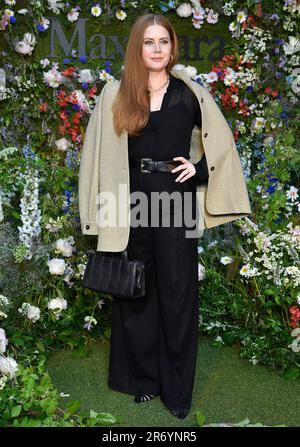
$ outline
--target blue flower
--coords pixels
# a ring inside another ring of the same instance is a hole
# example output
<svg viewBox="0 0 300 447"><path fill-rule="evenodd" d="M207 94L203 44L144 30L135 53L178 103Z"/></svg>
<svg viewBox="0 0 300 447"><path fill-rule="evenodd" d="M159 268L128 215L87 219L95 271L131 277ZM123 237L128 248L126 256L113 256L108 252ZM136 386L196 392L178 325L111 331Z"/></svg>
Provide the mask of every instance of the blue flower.
<svg viewBox="0 0 300 447"><path fill-rule="evenodd" d="M80 106L77 104L73 104L72 108L74 109L72 110L77 110L75 111L80 110Z"/></svg>
<svg viewBox="0 0 300 447"><path fill-rule="evenodd" d="M16 18L14 16L10 16L10 23L14 24L15 22L16 24Z"/></svg>
<svg viewBox="0 0 300 447"><path fill-rule="evenodd" d="M80 62L85 63L87 62L87 56L80 56L79 58Z"/></svg>
<svg viewBox="0 0 300 447"><path fill-rule="evenodd" d="M67 58L63 60L63 64L66 64L72 62L70 61L72 60Z"/></svg>
<svg viewBox="0 0 300 447"><path fill-rule="evenodd" d="M43 25L42 24L38 24L37 27L37 29L41 32L45 31L45 29Z"/></svg>
<svg viewBox="0 0 300 447"><path fill-rule="evenodd" d="M271 194L277 189L272 185L271 185L267 188L267 192Z"/></svg>
<svg viewBox="0 0 300 447"><path fill-rule="evenodd" d="M247 92L253 92L253 86L247 86L246 91Z"/></svg>
<svg viewBox="0 0 300 447"><path fill-rule="evenodd" d="M286 112L284 111L283 110L280 114L280 118L285 120L288 119L288 116Z"/></svg>
<svg viewBox="0 0 300 447"><path fill-rule="evenodd" d="M166 12L168 11L168 7L166 7L161 1L159 4L159 9L160 7L161 11Z"/></svg>

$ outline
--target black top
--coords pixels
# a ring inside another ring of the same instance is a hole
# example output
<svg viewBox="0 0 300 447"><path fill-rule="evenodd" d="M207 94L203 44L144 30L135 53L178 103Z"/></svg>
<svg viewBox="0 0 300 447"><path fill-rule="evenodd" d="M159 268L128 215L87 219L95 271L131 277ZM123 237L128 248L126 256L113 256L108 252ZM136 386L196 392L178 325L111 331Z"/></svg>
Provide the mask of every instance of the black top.
<svg viewBox="0 0 300 447"><path fill-rule="evenodd" d="M154 160L170 160L177 156L182 156L189 159L190 144L192 131L195 124L200 128L202 124L201 111L197 97L191 89L186 85L184 81L175 77L170 73L170 79L169 84L163 98L161 109L157 111L150 111L149 118L146 124L140 131L137 137L128 137L129 158L135 158L148 157ZM199 162L194 164L196 170L195 179L197 184L207 182L208 178L208 169L205 154L204 154ZM181 171L177 171L175 174L179 175Z"/></svg>

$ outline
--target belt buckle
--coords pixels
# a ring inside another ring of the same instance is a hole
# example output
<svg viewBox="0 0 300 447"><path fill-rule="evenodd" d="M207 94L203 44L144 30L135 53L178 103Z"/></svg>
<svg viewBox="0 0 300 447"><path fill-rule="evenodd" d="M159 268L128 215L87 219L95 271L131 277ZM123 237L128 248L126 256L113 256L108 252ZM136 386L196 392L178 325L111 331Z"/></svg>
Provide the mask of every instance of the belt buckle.
<svg viewBox="0 0 300 447"><path fill-rule="evenodd" d="M152 159L150 158L141 158L141 167L140 171L144 173L151 173L151 170L143 169L144 163L144 161L152 161Z"/></svg>

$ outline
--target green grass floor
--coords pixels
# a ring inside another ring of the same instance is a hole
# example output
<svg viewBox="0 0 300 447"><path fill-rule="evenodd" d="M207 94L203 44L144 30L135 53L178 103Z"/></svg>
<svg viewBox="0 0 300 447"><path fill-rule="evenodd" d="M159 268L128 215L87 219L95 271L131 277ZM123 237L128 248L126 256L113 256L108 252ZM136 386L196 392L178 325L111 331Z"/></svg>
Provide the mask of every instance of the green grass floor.
<svg viewBox="0 0 300 447"><path fill-rule="evenodd" d="M214 423L236 423L248 417L251 424L260 422L265 425L275 425L300 426L300 380L289 381L282 378L278 374L259 364L255 365L246 360L239 357L239 350L237 346L217 348L212 345L212 340L200 336L197 365L191 410L188 416L183 420L177 419L168 411L158 397L151 401L139 404L133 402L133 395L116 391L109 388L107 384L109 352L109 343L98 342L88 347L88 356L82 357L75 351L62 351L53 353L47 363L47 369L58 390L71 396L61 398L63 403L73 399L80 400L82 411L108 412L119 417L122 422L114 426L145 427L187 427L196 426L196 412L201 411L206 417L205 424Z"/></svg>

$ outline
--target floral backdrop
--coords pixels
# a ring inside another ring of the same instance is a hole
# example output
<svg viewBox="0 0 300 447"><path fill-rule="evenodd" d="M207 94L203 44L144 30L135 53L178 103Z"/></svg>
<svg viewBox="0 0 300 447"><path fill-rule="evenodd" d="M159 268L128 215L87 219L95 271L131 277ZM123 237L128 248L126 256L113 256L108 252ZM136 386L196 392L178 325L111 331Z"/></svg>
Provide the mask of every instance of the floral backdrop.
<svg viewBox="0 0 300 447"><path fill-rule="evenodd" d="M231 127L242 162L253 211L251 216L207 231L199 241L199 332L213 336L216 347L239 345L240 355L254 364L263 364L292 380L300 380L300 284L299 261L300 236L299 213L299 132L300 56L299 27L300 5L298 0L194 1L76 1L2 0L0 14L1 65L0 70L0 398L0 425L92 425L113 424L116 420L112 414L92 412L84 417L78 414L79 402L71 402L63 411L60 407L60 397L45 369L46 359L54 349L77 348L82 350L96 339L109 340L111 297L93 292L81 286L87 250L95 247L95 237L81 236L78 206L78 174L81 148L87 122L104 84L119 78L123 59L90 57L73 48L68 57L56 59L39 56L51 30L51 18L58 18L70 32L82 16L100 31L102 27L130 25L138 15L148 12L164 14L174 23L183 23L193 36L211 32L223 22L228 37L223 54L207 67L207 62L184 60L178 66L211 92Z"/></svg>

